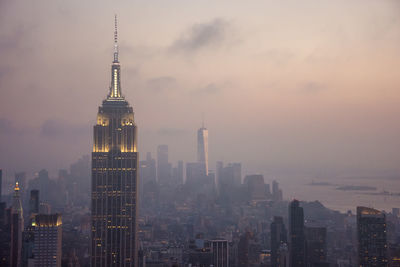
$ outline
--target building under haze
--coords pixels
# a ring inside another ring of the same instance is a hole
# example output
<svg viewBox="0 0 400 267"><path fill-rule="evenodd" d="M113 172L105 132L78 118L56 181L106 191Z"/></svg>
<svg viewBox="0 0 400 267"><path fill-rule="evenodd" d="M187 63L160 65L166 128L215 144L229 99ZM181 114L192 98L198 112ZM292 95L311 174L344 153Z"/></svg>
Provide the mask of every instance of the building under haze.
<svg viewBox="0 0 400 267"><path fill-rule="evenodd" d="M287 242L287 233L283 220L283 218L279 216L275 216L270 226L271 240L271 266L276 267L285 267L285 265L280 261L281 257L280 252L280 247Z"/></svg>
<svg viewBox="0 0 400 267"><path fill-rule="evenodd" d="M14 193L12 206L11 211L11 262L10 266L17 266L15 267L21 266L22 244L22 234L24 225L22 205L20 195L20 190L18 182L17 182L14 189Z"/></svg>
<svg viewBox="0 0 400 267"><path fill-rule="evenodd" d="M171 164L169 163L168 154L168 145L159 145L157 148L157 179L159 184L162 185L166 185L170 184L171 176Z"/></svg>
<svg viewBox="0 0 400 267"><path fill-rule="evenodd" d="M2 200L2 169L0 169L0 203Z"/></svg>
<svg viewBox="0 0 400 267"><path fill-rule="evenodd" d="M208 174L208 131L203 125L199 130L198 128L197 137L197 141L198 139L197 146L197 161L202 164L203 164L203 168L205 168L205 172L207 176Z"/></svg>
<svg viewBox="0 0 400 267"><path fill-rule="evenodd" d="M27 260L28 262L28 266L41 267L61 267L62 249L62 220L60 214L39 214L34 216L32 220L31 225L27 228L27 232L29 232L32 234L33 252L33 256Z"/></svg>
<svg viewBox="0 0 400 267"><path fill-rule="evenodd" d="M306 227L305 230L306 255L306 260L307 266L327 266L327 228L323 227Z"/></svg>
<svg viewBox="0 0 400 267"><path fill-rule="evenodd" d="M156 183L156 163L155 159L153 159L150 152L147 152L146 157L146 159L142 161L140 161L140 174L142 184L151 182Z"/></svg>
<svg viewBox="0 0 400 267"><path fill-rule="evenodd" d="M371 208L365 207L357 207L357 223L358 245L358 259L359 263L358 266L388 266L387 245L386 222L386 217L384 213L380 211Z"/></svg>
<svg viewBox="0 0 400 267"><path fill-rule="evenodd" d="M290 260L289 258L290 267L306 267L305 260L305 244L304 221L304 212L302 207L300 207L300 202L297 200L293 200L289 205L289 246Z"/></svg>
<svg viewBox="0 0 400 267"><path fill-rule="evenodd" d="M214 240L211 240L211 244L213 261L213 266L216 267L228 267L229 265L229 259L228 242L227 240L223 240L218 239Z"/></svg>
<svg viewBox="0 0 400 267"><path fill-rule="evenodd" d="M99 108L97 118L97 122L94 128L94 140L92 158L92 204L91 211L92 225L91 248L91 266L137 266L137 247L138 183L137 169L138 165L137 138L137 129L132 108L122 95L121 88L121 72L118 57L117 28L115 24L114 51L114 58L111 68L111 84L108 96Z"/></svg>
<svg viewBox="0 0 400 267"><path fill-rule="evenodd" d="M32 190L30 191L29 208L29 216L40 213L39 212L39 190Z"/></svg>

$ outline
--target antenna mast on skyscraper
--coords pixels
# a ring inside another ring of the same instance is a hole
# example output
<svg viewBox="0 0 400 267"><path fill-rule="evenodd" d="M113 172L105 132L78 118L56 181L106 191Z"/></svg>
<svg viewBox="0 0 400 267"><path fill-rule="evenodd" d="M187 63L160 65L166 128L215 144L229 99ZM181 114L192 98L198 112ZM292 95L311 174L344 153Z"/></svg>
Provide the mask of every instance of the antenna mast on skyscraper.
<svg viewBox="0 0 400 267"><path fill-rule="evenodd" d="M115 13L115 23L114 40L114 62L118 62L118 39L117 22L117 16Z"/></svg>

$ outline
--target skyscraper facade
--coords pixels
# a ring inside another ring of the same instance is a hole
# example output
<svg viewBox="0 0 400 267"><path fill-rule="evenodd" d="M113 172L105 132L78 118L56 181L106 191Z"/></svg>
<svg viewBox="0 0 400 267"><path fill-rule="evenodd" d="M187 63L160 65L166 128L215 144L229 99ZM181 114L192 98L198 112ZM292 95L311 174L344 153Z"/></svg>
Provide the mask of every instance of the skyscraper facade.
<svg viewBox="0 0 400 267"><path fill-rule="evenodd" d="M358 266L368 267L371 266L388 266L387 244L386 225L386 218L385 214L380 211L371 208L365 207L357 207L357 223L358 245L358 259L359 263Z"/></svg>
<svg viewBox="0 0 400 267"><path fill-rule="evenodd" d="M35 189L30 191L29 208L29 214L31 215L40 213L39 212L39 190L35 190Z"/></svg>
<svg viewBox="0 0 400 267"><path fill-rule="evenodd" d="M304 212L298 200L293 200L289 206L289 246L290 260L289 258L290 267L305 267L305 244L304 221Z"/></svg>
<svg viewBox="0 0 400 267"><path fill-rule="evenodd" d="M21 262L22 240L22 235L24 223L23 218L23 212L21 200L20 195L20 190L18 182L17 182L14 189L14 193L12 206L11 211L11 262L10 266L14 266L17 267L21 266Z"/></svg>
<svg viewBox="0 0 400 267"><path fill-rule="evenodd" d="M275 216L272 223L271 224L270 228L271 234L271 266L276 267L285 267L284 263L280 262L281 257L280 252L280 247L287 242L287 234L285 226L283 220L283 218L279 216Z"/></svg>
<svg viewBox="0 0 400 267"><path fill-rule="evenodd" d="M197 160L198 162L203 164L203 168L205 168L205 172L207 176L208 174L208 131L204 126L199 129L198 128L197 137L198 144L197 149Z"/></svg>
<svg viewBox="0 0 400 267"><path fill-rule="evenodd" d="M226 240L213 240L212 239L211 244L213 259L213 266L216 267L228 267L229 265L229 258L228 245L228 241Z"/></svg>
<svg viewBox="0 0 400 267"><path fill-rule="evenodd" d="M34 256L27 261L34 263L30 266L39 267L61 267L62 247L62 222L60 214L51 214L47 215L43 214L39 214L34 216L31 225L27 230L33 234L33 254Z"/></svg>
<svg viewBox="0 0 400 267"><path fill-rule="evenodd" d="M117 27L115 22L114 47L114 58L111 68L111 84L108 96L99 108L96 125L94 127L94 140L92 156L92 207L91 266L137 266L137 247L138 177L137 173L138 164L137 141L137 127L134 121L134 114L132 108L122 95L121 88L121 70L118 58Z"/></svg>
<svg viewBox="0 0 400 267"><path fill-rule="evenodd" d="M306 260L307 266L324 266L324 264L327 264L327 228L323 227L306 227L305 230L306 255Z"/></svg>
<svg viewBox="0 0 400 267"><path fill-rule="evenodd" d="M2 200L2 169L0 169L0 203Z"/></svg>

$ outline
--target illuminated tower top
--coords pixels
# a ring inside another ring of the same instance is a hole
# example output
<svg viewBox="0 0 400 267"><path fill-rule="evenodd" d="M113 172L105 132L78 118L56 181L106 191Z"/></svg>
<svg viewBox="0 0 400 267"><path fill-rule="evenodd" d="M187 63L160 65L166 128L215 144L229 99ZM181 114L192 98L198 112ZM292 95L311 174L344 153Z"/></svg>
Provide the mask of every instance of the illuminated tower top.
<svg viewBox="0 0 400 267"><path fill-rule="evenodd" d="M21 201L19 191L20 191L19 184L17 181L14 190L14 192L12 208L12 212L15 213L19 214L19 215L21 219L23 217L23 213Z"/></svg>
<svg viewBox="0 0 400 267"><path fill-rule="evenodd" d="M109 101L119 101L124 100L124 99L121 92L121 83L120 70L120 66L118 58L119 53L118 48L118 38L117 21L117 17L115 14L115 20L114 41L114 59L112 64L111 75L111 81L110 90L107 99Z"/></svg>

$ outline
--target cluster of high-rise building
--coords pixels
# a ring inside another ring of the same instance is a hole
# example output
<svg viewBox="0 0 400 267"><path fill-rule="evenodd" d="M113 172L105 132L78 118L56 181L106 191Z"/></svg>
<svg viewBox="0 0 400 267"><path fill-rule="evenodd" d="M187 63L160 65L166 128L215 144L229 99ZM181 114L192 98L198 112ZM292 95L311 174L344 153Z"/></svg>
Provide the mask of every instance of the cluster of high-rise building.
<svg viewBox="0 0 400 267"><path fill-rule="evenodd" d="M2 198L2 172L0 168L0 266L26 267L35 266L96 266L169 267L173 266L208 267L305 267L400 266L400 216L398 207L389 213L365 207L358 207L356 216L349 212L345 214L328 209L318 202L286 201L276 179L267 185L262 174L251 174L242 176L242 164L217 162L214 171L210 169L208 150L208 130L203 125L197 132L197 161L184 163L183 159L174 164L169 161L169 145L158 145L156 159L148 152L143 160L139 161L137 138L138 132L133 109L122 94L121 79L121 66L119 60L117 25L115 20L114 55L111 67L111 81L108 94L98 110L96 123L93 128L93 147L90 166L88 156L71 165L70 171L60 170L57 180L50 178L46 170L39 171L33 179L28 180L24 172L15 173L14 193Z"/></svg>
<svg viewBox="0 0 400 267"><path fill-rule="evenodd" d="M24 216L20 193L21 189L16 181L11 207L6 208L6 202L0 202L0 266L26 267L53 266L61 266L62 246L62 222L60 214L43 214L39 213L39 190L32 190L30 193L29 213ZM26 223L24 223L24 218L27 218Z"/></svg>

